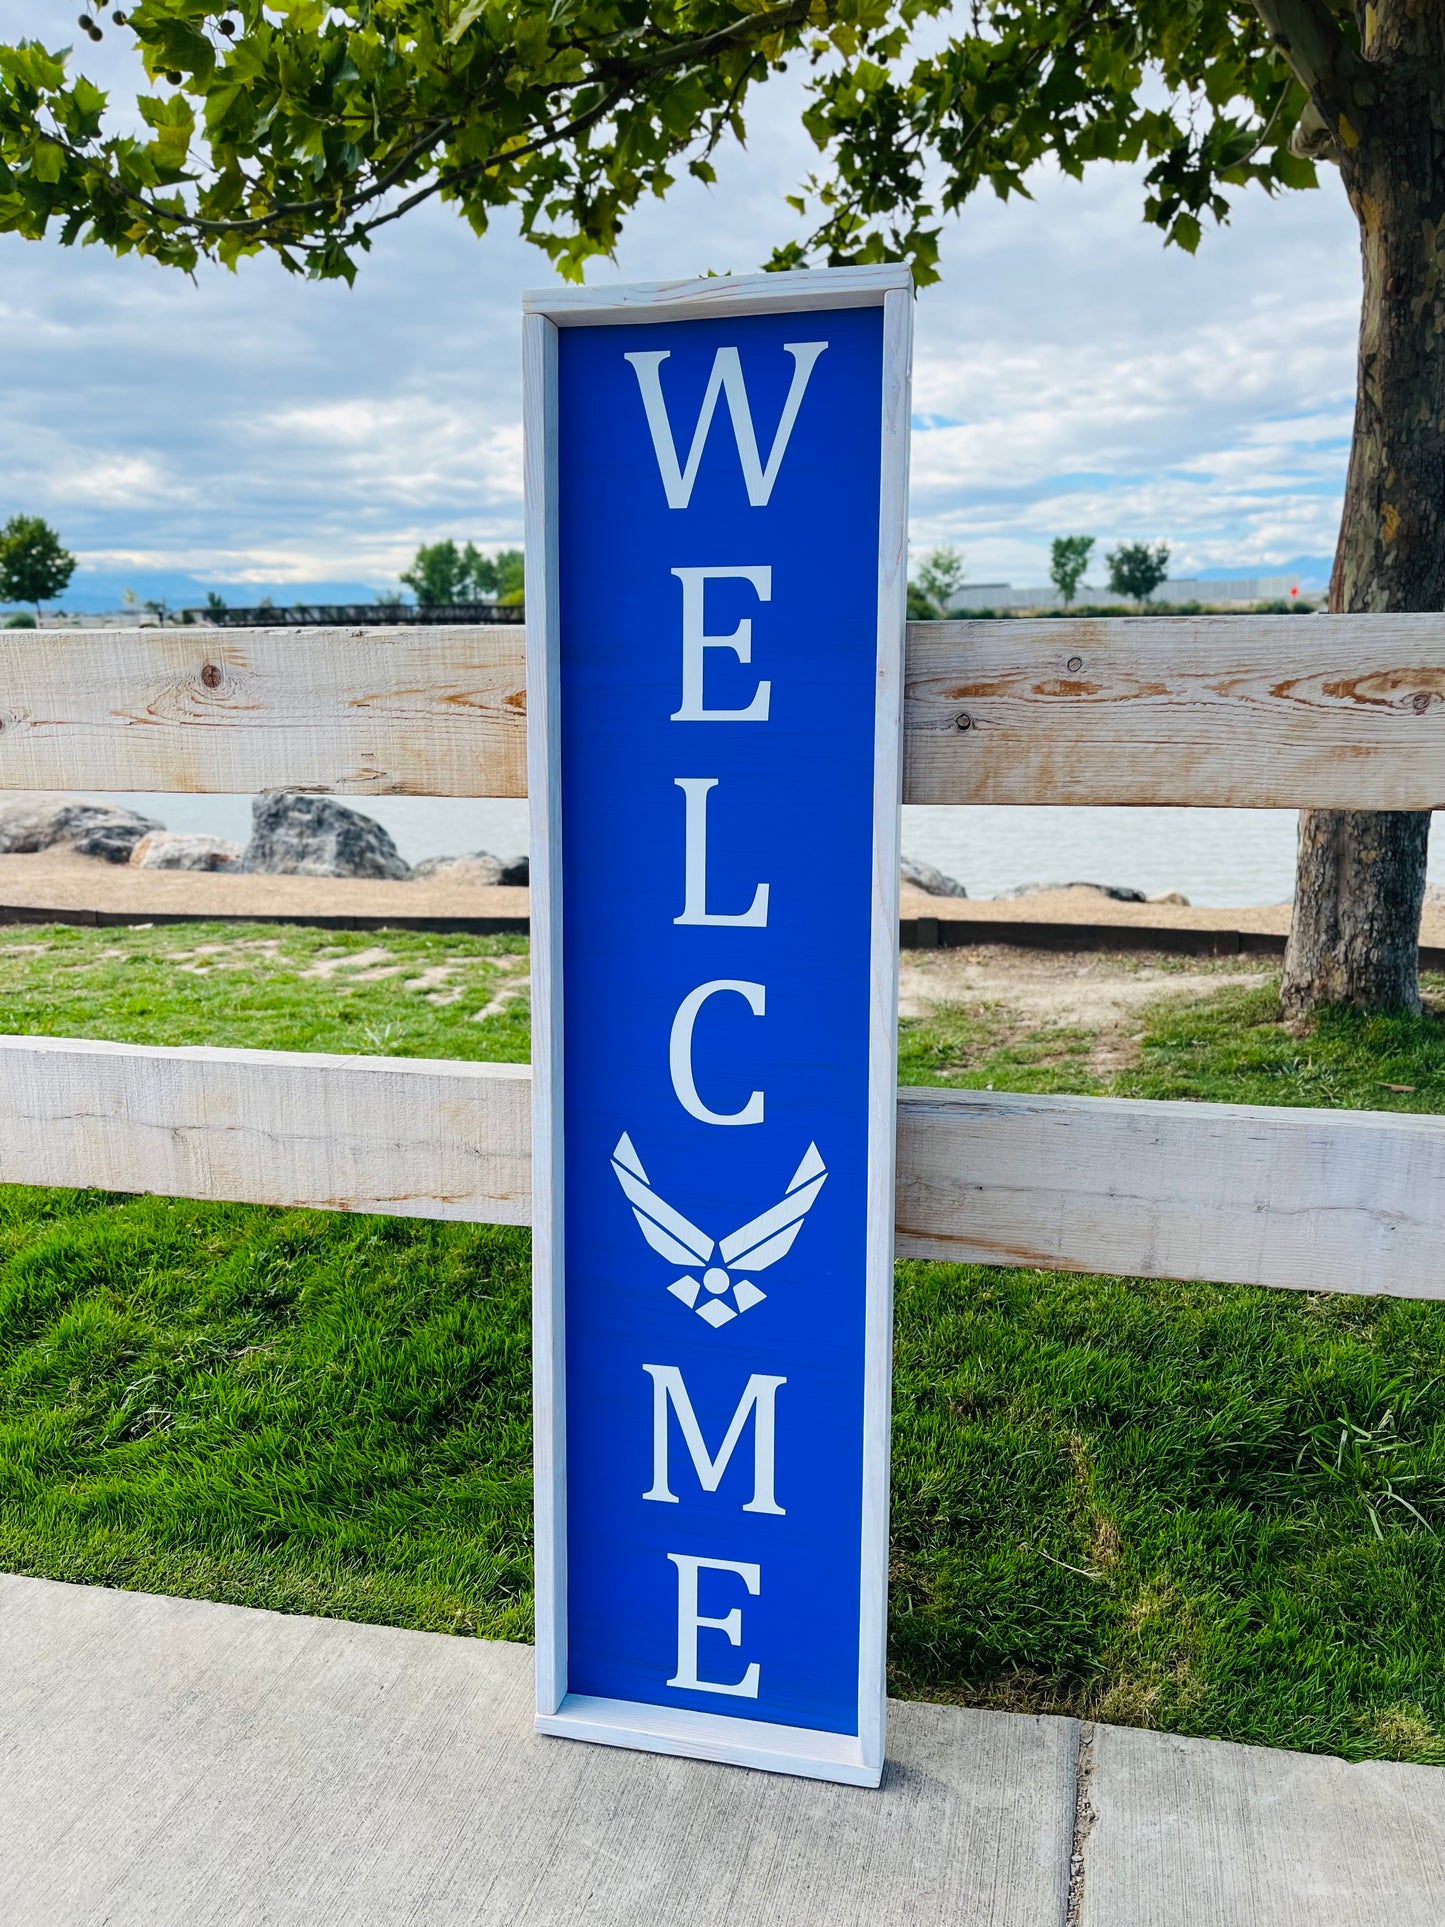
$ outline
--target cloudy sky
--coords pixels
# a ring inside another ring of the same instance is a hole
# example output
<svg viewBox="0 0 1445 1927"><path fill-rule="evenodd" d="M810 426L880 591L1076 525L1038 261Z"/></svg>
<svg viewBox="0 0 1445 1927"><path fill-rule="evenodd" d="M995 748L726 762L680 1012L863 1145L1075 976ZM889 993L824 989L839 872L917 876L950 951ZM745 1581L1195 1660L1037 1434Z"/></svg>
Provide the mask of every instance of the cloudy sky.
<svg viewBox="0 0 1445 1927"><path fill-rule="evenodd" d="M46 515L82 559L71 606L115 607L122 586L175 598L212 585L233 602L298 593L365 593L392 584L419 542L449 535L499 546L520 539L519 293L548 279L544 257L502 230L480 244L445 208L431 208L383 232L354 289L299 283L263 261L189 280L146 264L0 236L0 518L19 510ZM1043 175L1032 203L977 200L945 236L943 285L924 292L918 310L912 498L914 544L957 543L973 580L1043 580L1049 537L1064 532L1171 541L1177 574L1326 562L1333 545L1350 421L1358 273L1354 224L1333 175L1318 193L1241 198L1233 222L1188 260L1139 223L1139 183L1127 170L1101 170L1082 186ZM782 197L808 169L810 151L797 123L799 94L786 81L756 102L750 149L730 155L714 190L688 183L634 221L616 265L593 271L595 282L754 269L790 227ZM55 43L57 8L0 0L0 40L34 33ZM113 34L85 68L117 59Z"/></svg>

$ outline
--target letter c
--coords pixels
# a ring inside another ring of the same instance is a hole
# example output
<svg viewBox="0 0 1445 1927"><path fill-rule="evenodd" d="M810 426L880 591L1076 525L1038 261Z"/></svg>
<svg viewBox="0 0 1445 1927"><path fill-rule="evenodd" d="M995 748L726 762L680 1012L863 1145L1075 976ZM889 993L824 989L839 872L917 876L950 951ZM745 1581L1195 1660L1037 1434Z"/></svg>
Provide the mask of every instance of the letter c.
<svg viewBox="0 0 1445 1927"><path fill-rule="evenodd" d="M669 1058L672 1083L679 1101L688 1113L702 1122L714 1125L749 1125L762 1123L764 1116L764 1093L754 1090L742 1110L731 1114L716 1113L705 1106L696 1089L692 1064L692 1040L694 1024L705 1000L721 992L734 992L745 999L754 1015L760 1017L765 1014L765 985L741 980L714 980L698 987L689 993L678 1009L671 1029Z"/></svg>

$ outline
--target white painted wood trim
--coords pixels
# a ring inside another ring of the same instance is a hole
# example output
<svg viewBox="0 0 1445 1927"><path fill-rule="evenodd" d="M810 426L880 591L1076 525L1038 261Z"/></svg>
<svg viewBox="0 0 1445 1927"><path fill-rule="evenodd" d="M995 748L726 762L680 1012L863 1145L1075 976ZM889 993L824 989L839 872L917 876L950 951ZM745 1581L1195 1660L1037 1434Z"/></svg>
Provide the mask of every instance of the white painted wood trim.
<svg viewBox="0 0 1445 1927"><path fill-rule="evenodd" d="M880 1785L883 1760L866 1760L860 1741L852 1737L664 1706L648 1707L648 1726L637 1725L637 1704L569 1693L556 1714L536 1719L538 1732L634 1749L729 1763L796 1776L868 1787Z"/></svg>
<svg viewBox="0 0 1445 1927"><path fill-rule="evenodd" d="M523 296L524 313L544 315L558 325L603 325L707 318L717 314L780 313L881 305L890 294L912 291L911 273L904 265L882 266L689 279L630 285L579 287L559 286L528 291Z"/></svg>
<svg viewBox="0 0 1445 1927"><path fill-rule="evenodd" d="M908 1089L898 1092L897 1257L1445 1300L1445 1116ZM517 1225L531 1220L530 1074L526 1066L198 1048L174 1049L44 1037L0 1037L0 1181Z"/></svg>
<svg viewBox="0 0 1445 1927"><path fill-rule="evenodd" d="M534 1181L544 1205L536 1214L533 1233L534 1474L537 1713L554 1714L567 1690L564 1207L562 1044L562 860L560 784L560 657L557 421L558 337L553 322L536 312L524 315L525 531L528 689L532 692L528 724L534 1105L532 1147Z"/></svg>
<svg viewBox="0 0 1445 1927"><path fill-rule="evenodd" d="M908 478L913 300L911 286L885 296L882 367L880 497L874 767L866 1274L859 1674L859 1740L863 1769L881 1773L886 1744L887 1616L890 1487L899 906L902 764L902 701L908 558Z"/></svg>
<svg viewBox="0 0 1445 1927"><path fill-rule="evenodd" d="M931 623L909 625L906 670L904 801L918 803L1186 804L1243 807L1428 808L1445 804L1445 614L1396 616L1236 617ZM160 630L0 632L0 789L247 793L280 786L358 796L392 794L519 796L526 794L526 679L521 626L386 630L210 631L201 627Z"/></svg>

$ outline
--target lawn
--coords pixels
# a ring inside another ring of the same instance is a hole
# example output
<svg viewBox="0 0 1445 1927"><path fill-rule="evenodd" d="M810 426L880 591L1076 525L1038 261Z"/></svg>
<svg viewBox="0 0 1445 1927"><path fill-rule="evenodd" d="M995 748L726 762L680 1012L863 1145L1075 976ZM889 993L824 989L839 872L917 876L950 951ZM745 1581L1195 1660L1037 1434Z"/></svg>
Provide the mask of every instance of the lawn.
<svg viewBox="0 0 1445 1927"><path fill-rule="evenodd" d="M1066 1711L1214 1737L1444 1764L1445 1306L914 1263L898 1270L892 1663L894 1692L1035 1711ZM465 1633L526 1638L530 1627L528 1240L515 1230L0 1188L0 1569ZM525 947L517 940L255 928L26 931L0 947L0 1031L513 1060L526 1058ZM1264 987L1196 990L1152 1005L1128 1061L1100 1072L1087 1025L1024 1024L999 1001L947 1007L903 1026L903 1077L909 1082L1423 1110L1445 1109L1445 1023L1333 1017L1305 1038L1281 1030Z"/></svg>

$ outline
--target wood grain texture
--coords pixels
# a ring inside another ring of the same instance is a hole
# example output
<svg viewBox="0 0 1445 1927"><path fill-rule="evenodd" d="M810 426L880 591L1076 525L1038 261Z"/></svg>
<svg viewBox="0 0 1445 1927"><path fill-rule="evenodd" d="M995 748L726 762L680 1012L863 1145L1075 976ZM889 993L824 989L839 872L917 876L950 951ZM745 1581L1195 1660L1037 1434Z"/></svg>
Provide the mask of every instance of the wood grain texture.
<svg viewBox="0 0 1445 1927"><path fill-rule="evenodd" d="M910 636L905 800L913 803L1074 804L1430 809L1445 803L1445 616L1434 615L1023 620L912 625Z"/></svg>
<svg viewBox="0 0 1445 1927"><path fill-rule="evenodd" d="M909 625L904 800L913 803L1187 804L1244 807L1431 808L1445 803L1445 615L968 622ZM249 793L274 786L353 794L522 796L526 789L524 644L519 627L342 631L162 630L0 633L0 789Z"/></svg>
<svg viewBox="0 0 1445 1927"><path fill-rule="evenodd" d="M396 1214L417 1217L520 1224L530 1220L530 1078L528 1067L242 1050L142 1047L87 1040L0 1037L0 1176L7 1182Z"/></svg>
<svg viewBox="0 0 1445 1927"><path fill-rule="evenodd" d="M897 1255L1434 1299L1445 1298L1445 1117L913 1089L898 1094ZM201 1049L164 1049L80 1040L0 1037L0 1177L9 1181L521 1225L530 1220L530 1074L526 1066Z"/></svg>
<svg viewBox="0 0 1445 1927"><path fill-rule="evenodd" d="M1445 1118L1367 1112L915 1090L900 1093L897 1255L1050 1269L1425 1298L1445 1298Z"/></svg>
<svg viewBox="0 0 1445 1927"><path fill-rule="evenodd" d="M523 637L516 626L348 630L209 630L199 627L98 631L0 632L0 789L248 793L281 786L345 794L526 795Z"/></svg>

